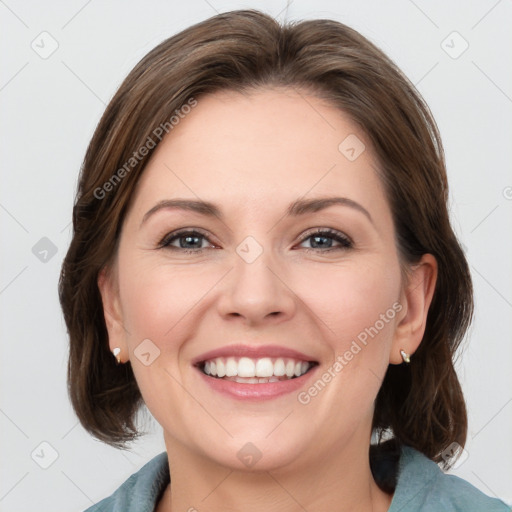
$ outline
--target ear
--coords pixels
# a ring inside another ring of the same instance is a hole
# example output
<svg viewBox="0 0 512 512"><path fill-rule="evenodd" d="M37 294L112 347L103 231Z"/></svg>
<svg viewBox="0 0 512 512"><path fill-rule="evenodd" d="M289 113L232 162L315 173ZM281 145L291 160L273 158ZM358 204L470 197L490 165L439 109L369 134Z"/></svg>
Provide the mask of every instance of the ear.
<svg viewBox="0 0 512 512"><path fill-rule="evenodd" d="M434 256L430 254L424 254L419 263L412 265L408 273L408 280L401 294L400 303L403 307L396 328L390 356L390 364L400 364L404 362L399 351L403 350L410 355L416 351L422 340L425 331L427 316L434 292L437 278L437 262Z"/></svg>
<svg viewBox="0 0 512 512"><path fill-rule="evenodd" d="M129 358L128 347L126 341L126 329L124 328L122 311L120 303L118 284L114 269L103 268L99 273L97 283L102 299L103 309L105 321L108 333L108 338L110 351L114 353L114 349L120 349L119 357L121 362L126 362Z"/></svg>

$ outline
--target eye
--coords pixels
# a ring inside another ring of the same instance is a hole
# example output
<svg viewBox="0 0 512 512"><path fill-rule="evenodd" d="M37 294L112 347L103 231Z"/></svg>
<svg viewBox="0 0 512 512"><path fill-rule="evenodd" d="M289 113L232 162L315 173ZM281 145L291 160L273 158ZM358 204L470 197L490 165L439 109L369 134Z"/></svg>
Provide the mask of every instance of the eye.
<svg viewBox="0 0 512 512"><path fill-rule="evenodd" d="M308 251L321 252L328 252L336 250L345 250L353 247L353 243L347 236L340 232L335 230L323 228L310 232L303 237L300 243L304 249ZM158 245L159 248L165 248L185 253L190 253L199 254L206 248L213 248L215 247L209 240L205 234L196 229L190 230L190 229L171 233L165 236ZM309 247L302 244L309 244Z"/></svg>
<svg viewBox="0 0 512 512"><path fill-rule="evenodd" d="M305 243L309 243L309 247L304 247L306 250L318 252L327 252L335 250L346 250L353 247L353 243L347 236L340 232L335 230L322 228L307 234L302 238L301 245Z"/></svg>
<svg viewBox="0 0 512 512"><path fill-rule="evenodd" d="M204 248L215 247L208 240L205 234L200 232L197 230L182 230L182 231L171 233L165 236L159 244L159 248L167 248L173 250L177 250L186 253L201 253Z"/></svg>

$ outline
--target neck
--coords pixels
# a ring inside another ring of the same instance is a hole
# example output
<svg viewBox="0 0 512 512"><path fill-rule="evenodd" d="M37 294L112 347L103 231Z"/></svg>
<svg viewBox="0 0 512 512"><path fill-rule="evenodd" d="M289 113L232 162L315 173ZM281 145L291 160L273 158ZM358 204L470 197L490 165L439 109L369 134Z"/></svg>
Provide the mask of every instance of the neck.
<svg viewBox="0 0 512 512"><path fill-rule="evenodd" d="M349 443L339 450L334 449L318 458L318 463L301 467L297 465L257 471L243 471L219 465L166 438L166 445L169 458L172 487L168 486L157 508L157 512L186 511L195 512L206 509L210 512L228 512L242 510L246 512L295 512L299 510L316 511L335 510L339 512L387 512L393 496L384 493L376 484L370 471L368 449L357 452Z"/></svg>

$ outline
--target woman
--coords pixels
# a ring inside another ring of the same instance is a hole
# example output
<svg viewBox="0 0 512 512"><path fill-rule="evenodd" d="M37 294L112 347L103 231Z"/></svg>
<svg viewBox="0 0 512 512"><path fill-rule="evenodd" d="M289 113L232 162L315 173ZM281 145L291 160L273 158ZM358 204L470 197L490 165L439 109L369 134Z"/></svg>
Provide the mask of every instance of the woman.
<svg viewBox="0 0 512 512"><path fill-rule="evenodd" d="M73 405L84 427L99 439L120 447L137 436L136 413L143 402L163 428L166 450L91 510L113 511L242 510L375 511L505 511L509 508L454 476L445 475L436 463L447 469L464 446L467 427L466 409L452 358L470 322L473 308L471 279L465 257L450 226L447 209L447 181L440 136L427 107L406 78L384 54L354 30L333 21L317 20L285 26L257 11L237 11L216 16L163 42L134 67L109 105L86 152L74 212L74 236L61 273L60 297L70 336L69 385Z"/></svg>

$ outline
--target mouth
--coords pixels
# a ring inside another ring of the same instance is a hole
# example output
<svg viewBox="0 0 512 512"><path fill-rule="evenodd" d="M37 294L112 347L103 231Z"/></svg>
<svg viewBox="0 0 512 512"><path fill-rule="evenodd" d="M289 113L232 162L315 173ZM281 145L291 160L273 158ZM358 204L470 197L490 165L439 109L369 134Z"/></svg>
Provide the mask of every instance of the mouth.
<svg viewBox="0 0 512 512"><path fill-rule="evenodd" d="M214 379L243 384L250 384L254 385L283 382L299 378L308 373L313 368L319 364L315 361L310 361L293 357L262 357L258 358L230 356L228 357L215 357L198 362L196 366L203 374Z"/></svg>
<svg viewBox="0 0 512 512"><path fill-rule="evenodd" d="M193 366L204 384L212 391L230 399L249 401L264 401L292 395L300 388L306 386L308 381L312 379L320 363L311 356L285 346L271 345L260 345L232 344L202 354L192 361Z"/></svg>

